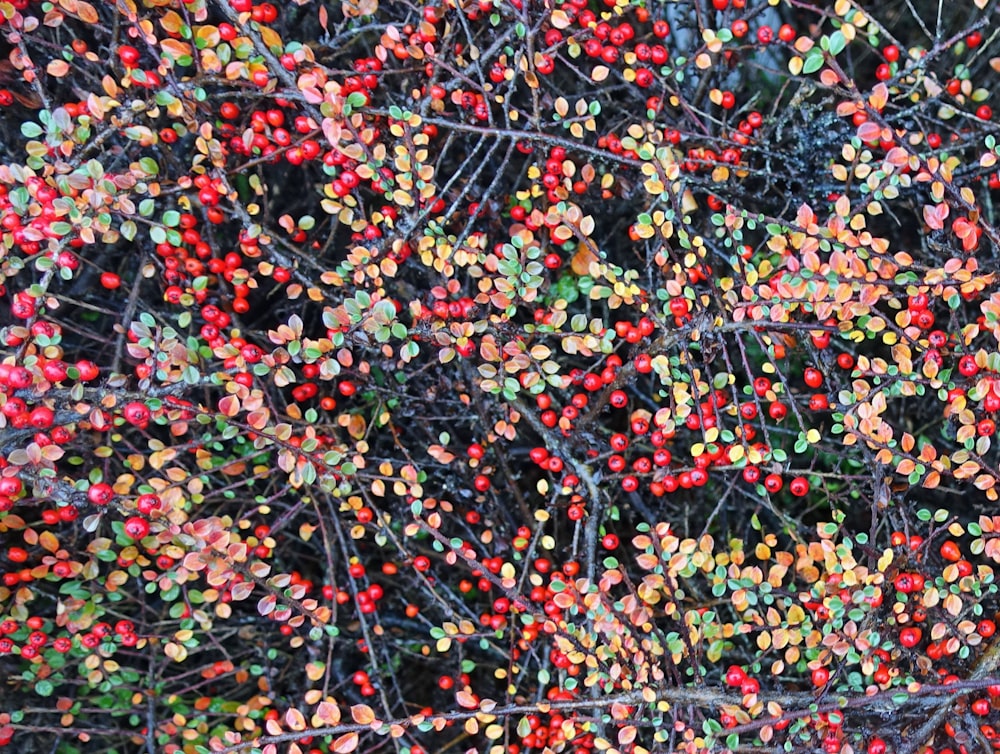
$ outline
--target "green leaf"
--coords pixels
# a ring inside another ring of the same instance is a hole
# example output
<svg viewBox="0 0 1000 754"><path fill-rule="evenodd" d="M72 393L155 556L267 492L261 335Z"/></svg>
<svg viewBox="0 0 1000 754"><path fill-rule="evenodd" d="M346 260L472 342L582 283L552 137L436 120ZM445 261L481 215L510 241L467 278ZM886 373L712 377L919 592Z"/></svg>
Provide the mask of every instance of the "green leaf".
<svg viewBox="0 0 1000 754"><path fill-rule="evenodd" d="M41 135L43 133L43 129L36 123L28 121L21 124L21 134L28 138L34 138Z"/></svg>
<svg viewBox="0 0 1000 754"><path fill-rule="evenodd" d="M824 63L824 54L821 49L814 47L807 53L803 63L802 74L808 74L813 73L820 69Z"/></svg>
<svg viewBox="0 0 1000 754"><path fill-rule="evenodd" d="M829 36L828 51L832 56L836 56L845 49L847 40L841 30L838 30Z"/></svg>

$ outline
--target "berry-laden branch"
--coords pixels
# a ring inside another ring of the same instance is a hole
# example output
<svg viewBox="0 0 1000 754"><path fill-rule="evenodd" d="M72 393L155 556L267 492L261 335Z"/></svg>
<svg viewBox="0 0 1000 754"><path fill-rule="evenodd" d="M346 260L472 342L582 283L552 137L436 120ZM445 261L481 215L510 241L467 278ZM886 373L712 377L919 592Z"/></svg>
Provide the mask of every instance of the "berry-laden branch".
<svg viewBox="0 0 1000 754"><path fill-rule="evenodd" d="M951 693L951 697L938 704L925 721L916 728L905 732L902 744L899 750L900 754L915 754L929 744L935 733L944 723L953 712L956 701L962 693L968 694L986 688L996 682L995 674L1000 666L1000 640L993 640L977 661L967 682L960 682Z"/></svg>
<svg viewBox="0 0 1000 754"><path fill-rule="evenodd" d="M81 749L332 751L393 748L411 754L458 747L485 754L812 751L881 754L996 748L1000 719L997 629L1000 520L982 514L1000 498L1000 277L997 272L1000 171L992 86L1000 56L993 7L979 0L951 15L931 1L884 7L874 2L455 0L275 3L268 0L158 0L154 4L14 0L0 4L9 53L0 68L0 259L0 671L0 745L72 753Z"/></svg>

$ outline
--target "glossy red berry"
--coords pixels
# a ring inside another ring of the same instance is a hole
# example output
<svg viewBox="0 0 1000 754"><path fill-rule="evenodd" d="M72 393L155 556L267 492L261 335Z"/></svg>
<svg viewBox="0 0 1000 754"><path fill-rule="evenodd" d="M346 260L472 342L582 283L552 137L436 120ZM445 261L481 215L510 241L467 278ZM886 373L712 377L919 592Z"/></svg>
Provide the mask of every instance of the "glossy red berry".
<svg viewBox="0 0 1000 754"><path fill-rule="evenodd" d="M149 534L150 528L149 522L139 516L134 516L127 519L124 524L123 530L126 535L132 539L137 541L142 539Z"/></svg>
<svg viewBox="0 0 1000 754"><path fill-rule="evenodd" d="M766 476L764 480L764 487L768 492L773 494L779 492L783 486L783 479L779 474L771 473Z"/></svg>
<svg viewBox="0 0 1000 754"><path fill-rule="evenodd" d="M803 379L807 386L813 389L819 388L823 382L823 375L819 370L813 367L808 367L804 370Z"/></svg>
<svg viewBox="0 0 1000 754"><path fill-rule="evenodd" d="M900 641L900 645L906 648L912 648L918 645L922 638L922 630L918 627L906 627L900 631L899 639Z"/></svg>
<svg viewBox="0 0 1000 754"><path fill-rule="evenodd" d="M123 45L118 48L118 56L123 65L127 68L135 68L138 64L141 57L139 50L131 45Z"/></svg>
<svg viewBox="0 0 1000 754"><path fill-rule="evenodd" d="M123 410L123 415L128 423L141 428L145 427L148 423L150 419L150 409L143 403L137 401L128 403Z"/></svg>
<svg viewBox="0 0 1000 754"><path fill-rule="evenodd" d="M739 665L730 665L725 674L725 681L728 686L733 687L740 687L746 679L746 673Z"/></svg>
<svg viewBox="0 0 1000 754"><path fill-rule="evenodd" d="M88 499L92 504L102 506L106 505L114 499L114 491L110 485L102 482L93 484L89 487L87 494Z"/></svg>
<svg viewBox="0 0 1000 754"><path fill-rule="evenodd" d="M970 354L968 354L961 357L958 366L959 371L963 376L972 377L976 375L979 371L979 367L974 356Z"/></svg>

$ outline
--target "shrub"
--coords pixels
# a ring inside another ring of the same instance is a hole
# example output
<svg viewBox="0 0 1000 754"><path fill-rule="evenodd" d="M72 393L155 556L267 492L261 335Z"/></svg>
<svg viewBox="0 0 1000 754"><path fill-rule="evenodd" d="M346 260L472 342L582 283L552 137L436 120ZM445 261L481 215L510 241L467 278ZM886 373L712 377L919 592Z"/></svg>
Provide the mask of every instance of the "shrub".
<svg viewBox="0 0 1000 754"><path fill-rule="evenodd" d="M5 47L0 205L3 358L0 362L0 529L4 536L0 613L0 744L64 752L575 751L973 752L998 748L997 452L991 447L1000 403L1000 290L993 202L1000 184L989 81L999 67L993 7L981 0L942 12L937 3L603 0L286 3L233 0L119 1L0 2Z"/></svg>

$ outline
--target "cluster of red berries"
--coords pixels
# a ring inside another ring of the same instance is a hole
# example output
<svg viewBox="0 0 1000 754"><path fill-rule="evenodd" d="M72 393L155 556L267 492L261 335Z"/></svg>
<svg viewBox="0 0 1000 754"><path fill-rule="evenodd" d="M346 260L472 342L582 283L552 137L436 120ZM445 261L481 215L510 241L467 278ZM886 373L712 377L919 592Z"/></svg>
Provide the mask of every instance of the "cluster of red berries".
<svg viewBox="0 0 1000 754"><path fill-rule="evenodd" d="M12 619L0 620L0 656L17 652L23 659L32 660L40 657L47 647L58 653L65 654L77 646L91 651L102 645L110 642L127 647L135 646L140 638L136 635L134 624L128 620L120 620L113 626L104 622L97 622L88 632L79 634L73 637L61 636L52 639L45 620L38 616L31 616L21 623Z"/></svg>
<svg viewBox="0 0 1000 754"><path fill-rule="evenodd" d="M540 421L547 427L553 428L558 425L566 437L573 431L575 422L590 403L589 393L593 393L614 382L618 370L622 364L621 357L611 353L605 361L601 372L585 372L580 369L572 369L569 375L569 385L583 389L574 393L558 414L553 404L552 396L547 391L536 395L536 404L540 411ZM545 463L555 463L546 459Z"/></svg>
<svg viewBox="0 0 1000 754"><path fill-rule="evenodd" d="M292 165L300 165L305 162L321 158L322 150L319 142L313 136L320 127L311 117L296 114L290 127L286 122L286 110L292 106L284 99L276 107L265 110L255 110L250 113L249 128L251 135L248 140L233 122L241 118L240 107L229 100L220 105L219 114L225 121L219 127L220 135L228 138L228 147L232 154L248 157L260 157L278 159L279 155ZM207 194L201 202L206 206L213 206L219 199Z"/></svg>

